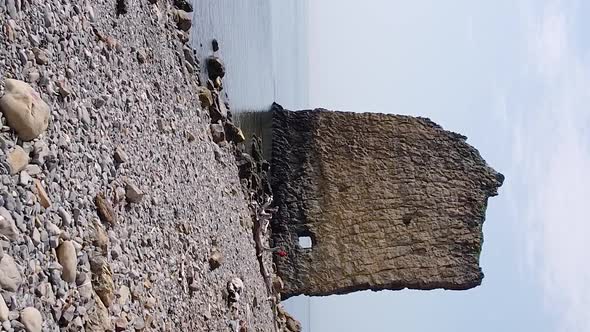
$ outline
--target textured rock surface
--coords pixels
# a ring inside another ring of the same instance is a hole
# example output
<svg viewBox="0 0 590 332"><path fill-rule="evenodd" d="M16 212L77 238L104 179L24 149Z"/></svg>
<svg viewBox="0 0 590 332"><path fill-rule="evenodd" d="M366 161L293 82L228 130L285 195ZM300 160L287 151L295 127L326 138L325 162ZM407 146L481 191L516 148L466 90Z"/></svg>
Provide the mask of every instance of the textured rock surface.
<svg viewBox="0 0 590 332"><path fill-rule="evenodd" d="M273 117L272 186L279 212L274 216L272 227L275 244L287 249L289 256L277 258L278 271L284 282L284 298L298 294L325 295L368 289L374 290L411 288L418 289L441 288L459 290L475 287L481 283L483 274L479 266L479 256L483 240L482 229L488 197L496 195L504 177L487 166L476 150L465 142L465 137L445 130L428 119L397 115L333 112L322 110L290 112L275 105ZM299 244L299 236L311 237L312 248L302 248Z"/></svg>

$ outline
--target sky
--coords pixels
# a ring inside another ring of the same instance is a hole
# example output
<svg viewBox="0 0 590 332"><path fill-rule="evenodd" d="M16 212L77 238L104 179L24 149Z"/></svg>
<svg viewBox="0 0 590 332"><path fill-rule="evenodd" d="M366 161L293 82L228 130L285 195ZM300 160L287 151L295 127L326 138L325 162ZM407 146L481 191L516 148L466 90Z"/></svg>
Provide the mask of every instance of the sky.
<svg viewBox="0 0 590 332"><path fill-rule="evenodd" d="M507 0L485 1L393 0L309 0L308 19L309 106L361 112L367 111L427 116L447 129L464 134L492 167L507 176L498 196L490 199L484 229L485 242L480 260L485 276L482 286L466 291L402 291L360 292L347 295L293 299L287 307L299 317L305 317L300 304L311 301L310 322L304 324L305 331L323 332L336 331L529 331L590 332L590 252L589 247L590 225L585 207L590 205L590 133L590 1Z"/></svg>

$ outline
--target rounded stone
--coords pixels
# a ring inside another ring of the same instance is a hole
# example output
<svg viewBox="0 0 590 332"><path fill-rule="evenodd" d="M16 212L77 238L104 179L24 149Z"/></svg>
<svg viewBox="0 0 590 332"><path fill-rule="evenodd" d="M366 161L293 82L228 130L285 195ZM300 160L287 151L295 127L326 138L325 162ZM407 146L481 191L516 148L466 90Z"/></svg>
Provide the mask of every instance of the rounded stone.
<svg viewBox="0 0 590 332"><path fill-rule="evenodd" d="M57 255L59 263L63 266L62 275L62 279L69 283L75 282L76 278L77 261L76 250L72 241L64 241L57 249Z"/></svg>
<svg viewBox="0 0 590 332"><path fill-rule="evenodd" d="M14 129L20 138L25 141L29 141L37 137L47 129L50 115L49 107L32 87L25 82L8 78L5 82L5 94L0 100L0 109L6 118L9 126Z"/></svg>
<svg viewBox="0 0 590 332"><path fill-rule="evenodd" d="M23 324L27 332L41 332L42 328L43 319L41 314L36 308L32 307L27 307L21 311L20 318L21 323Z"/></svg>
<svg viewBox="0 0 590 332"><path fill-rule="evenodd" d="M2 297L0 297L0 322L3 322L8 320L9 318L9 310L6 304L6 303Z"/></svg>
<svg viewBox="0 0 590 332"><path fill-rule="evenodd" d="M22 277L18 268L13 258L9 255L5 254L0 261L0 287L5 290L12 292L16 291L22 282Z"/></svg>

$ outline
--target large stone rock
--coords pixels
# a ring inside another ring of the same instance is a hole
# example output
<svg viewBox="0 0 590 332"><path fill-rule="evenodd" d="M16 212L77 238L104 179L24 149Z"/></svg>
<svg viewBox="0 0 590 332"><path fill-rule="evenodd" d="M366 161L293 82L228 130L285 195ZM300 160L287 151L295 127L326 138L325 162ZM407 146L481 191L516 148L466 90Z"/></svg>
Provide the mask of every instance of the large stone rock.
<svg viewBox="0 0 590 332"><path fill-rule="evenodd" d="M76 280L77 266L77 261L76 250L74 246L73 242L68 240L61 243L57 249L57 255L59 263L63 266L62 275L62 279L68 283L72 283Z"/></svg>
<svg viewBox="0 0 590 332"><path fill-rule="evenodd" d="M20 316L20 320L24 327L27 332L41 332L42 330L43 319L41 313L36 308L32 307L27 307L21 311Z"/></svg>
<svg viewBox="0 0 590 332"><path fill-rule="evenodd" d="M18 288L22 282L22 277L18 267L12 257L6 254L5 253L0 261L0 288L7 291L13 292L17 291Z"/></svg>
<svg viewBox="0 0 590 332"><path fill-rule="evenodd" d="M426 289L441 288L459 290L475 287L481 283L483 274L479 266L479 257L483 240L482 228L488 197L496 195L504 177L488 166L476 149L467 144L464 136L444 130L429 119L387 114L333 112L321 110L290 112L275 104L273 117L272 184L275 203L279 209L273 216L272 225L275 244L287 250L289 256L276 259L278 271L284 282L283 298L300 294L323 295L346 293L358 290L404 289ZM311 248L299 245L300 238L310 240Z"/></svg>
<svg viewBox="0 0 590 332"><path fill-rule="evenodd" d="M44 102L33 88L28 84L22 81L11 79L5 80L5 95L0 100L0 109L6 118L9 126L14 129L21 139L27 141L34 139L44 132L47 128L50 115L49 106Z"/></svg>

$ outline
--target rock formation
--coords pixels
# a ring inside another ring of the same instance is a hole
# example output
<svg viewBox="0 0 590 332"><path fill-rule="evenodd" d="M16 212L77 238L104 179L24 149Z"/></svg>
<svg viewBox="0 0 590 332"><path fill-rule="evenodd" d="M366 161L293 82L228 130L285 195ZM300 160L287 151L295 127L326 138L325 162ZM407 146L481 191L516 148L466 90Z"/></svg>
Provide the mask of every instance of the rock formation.
<svg viewBox="0 0 590 332"><path fill-rule="evenodd" d="M385 114L333 112L321 109L292 112L275 105L273 114L272 185L275 202L279 209L272 221L274 244L285 248L289 256L276 258L279 274L284 282L284 298L300 294L313 295L341 294L359 290L404 289L431 289L438 288L461 290L475 287L481 283L483 274L479 266L479 257L483 240L482 228L488 198L495 195L504 178L487 165L476 149L467 144L464 136L444 130L438 125L425 118ZM311 248L301 247L299 240L305 236L311 240Z"/></svg>

